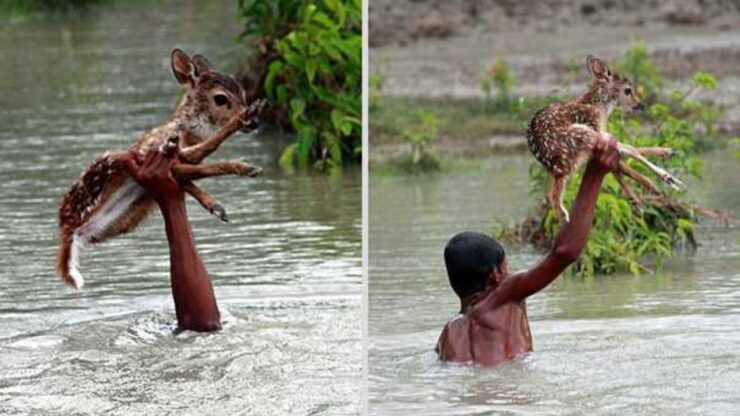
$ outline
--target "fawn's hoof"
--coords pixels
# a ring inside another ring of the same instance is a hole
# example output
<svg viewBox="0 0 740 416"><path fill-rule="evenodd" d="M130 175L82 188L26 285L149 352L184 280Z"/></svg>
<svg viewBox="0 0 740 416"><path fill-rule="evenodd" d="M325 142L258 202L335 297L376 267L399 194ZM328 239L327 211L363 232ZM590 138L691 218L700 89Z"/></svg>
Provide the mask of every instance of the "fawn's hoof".
<svg viewBox="0 0 740 416"><path fill-rule="evenodd" d="M669 153L667 155L668 157L683 156L685 155L685 152L682 150L673 149L671 148Z"/></svg>
<svg viewBox="0 0 740 416"><path fill-rule="evenodd" d="M563 207L559 208L561 209L556 208L554 211L555 212L555 216L561 220L565 223L568 223L570 220L569 216L569 212Z"/></svg>
<svg viewBox="0 0 740 416"><path fill-rule="evenodd" d="M641 215L644 214L643 206L642 205L642 201L638 199L635 199L629 198L630 204L634 211Z"/></svg>
<svg viewBox="0 0 740 416"><path fill-rule="evenodd" d="M227 213L225 209L221 204L217 203L210 208L210 213L217 217L217 218L223 222L228 222L228 217Z"/></svg>
<svg viewBox="0 0 740 416"><path fill-rule="evenodd" d="M662 176L662 180L674 189L676 190L680 190L685 189L685 186L681 181L669 174Z"/></svg>
<svg viewBox="0 0 740 416"><path fill-rule="evenodd" d="M245 162L243 162L240 170L239 175L243 176L252 177L257 177L263 175L263 170L260 166L251 165Z"/></svg>

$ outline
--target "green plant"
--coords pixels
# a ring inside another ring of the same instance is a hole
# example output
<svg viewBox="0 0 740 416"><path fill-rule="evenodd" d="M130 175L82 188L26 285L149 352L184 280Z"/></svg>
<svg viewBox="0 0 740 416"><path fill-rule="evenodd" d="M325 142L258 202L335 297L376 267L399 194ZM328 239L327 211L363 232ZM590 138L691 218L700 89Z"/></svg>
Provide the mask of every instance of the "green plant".
<svg viewBox="0 0 740 416"><path fill-rule="evenodd" d="M438 138L438 126L439 122L437 117L434 113L424 110L417 111L417 121L403 130L402 137L411 144L410 164L417 170L437 170L440 166L440 161L438 156L432 147L432 143Z"/></svg>
<svg viewBox="0 0 740 416"><path fill-rule="evenodd" d="M731 150L733 150L733 156L738 159L740 159L740 137L735 137L731 139L730 139L728 143L728 146L729 144Z"/></svg>
<svg viewBox="0 0 740 416"><path fill-rule="evenodd" d="M491 65L481 81L481 87L485 96L484 104L487 106L493 101L495 109L506 111L510 109L512 104L510 92L512 88L517 84L513 73L504 59L498 57ZM492 100L491 95L495 87L497 93L496 98Z"/></svg>
<svg viewBox="0 0 740 416"><path fill-rule="evenodd" d="M615 68L619 74L631 80L637 87L639 95L645 100L652 102L663 87L663 80L658 67L650 58L646 45L643 41L638 40L634 42L626 52L622 60L616 64Z"/></svg>
<svg viewBox="0 0 740 416"><path fill-rule="evenodd" d="M361 19L362 13L361 0L239 0L239 8L247 23L240 38L257 45L257 49L267 62L265 73L261 77L261 87L264 93L278 109L287 114L287 119L297 135L296 142L284 149L280 159L281 165L289 169L295 164L302 167L312 165L319 170L326 171L340 168L345 161L360 161L361 149Z"/></svg>
<svg viewBox="0 0 740 416"><path fill-rule="evenodd" d="M380 70L376 70L371 74L369 81L369 106L371 111L377 108L382 97L382 88L385 81L385 74Z"/></svg>
<svg viewBox="0 0 740 416"><path fill-rule="evenodd" d="M36 12L68 12L81 9L93 4L99 3L103 0L2 0L0 3L0 15L5 16L26 16Z"/></svg>
<svg viewBox="0 0 740 416"><path fill-rule="evenodd" d="M682 246L696 246L694 231L697 215L708 211L689 204L683 194L665 189L666 196L658 197L642 194L643 203L638 207L632 207L613 176L609 175L605 179L596 207L594 225L585 249L572 269L577 275L590 276L596 273L613 273L619 271L639 272L650 269L642 264L645 259L650 259L658 268L664 259L672 256L675 248ZM700 177L701 159L697 156L694 136L697 126L704 126L704 134L716 134L717 108L688 99L689 93L665 92L659 89L654 91L655 97L665 97L650 106L641 119L634 117L628 118L621 112L614 112L608 122L608 131L621 142L639 146L664 146L676 149L676 155L668 159L661 160L661 164L680 177ZM530 195L544 202L526 219L514 227L496 226L494 230L499 238L532 244L541 250L550 246L561 225L548 205L544 201L550 179L540 164L533 161L530 167ZM716 80L710 74L698 73L687 82L688 92L700 88L716 88ZM633 65L643 70L654 66L641 55L644 46L638 45L638 53L628 53L620 66ZM564 198L566 206L571 206L580 184L581 174L569 179ZM652 174L641 165L627 163L650 178ZM652 85L663 87L662 78L652 78Z"/></svg>

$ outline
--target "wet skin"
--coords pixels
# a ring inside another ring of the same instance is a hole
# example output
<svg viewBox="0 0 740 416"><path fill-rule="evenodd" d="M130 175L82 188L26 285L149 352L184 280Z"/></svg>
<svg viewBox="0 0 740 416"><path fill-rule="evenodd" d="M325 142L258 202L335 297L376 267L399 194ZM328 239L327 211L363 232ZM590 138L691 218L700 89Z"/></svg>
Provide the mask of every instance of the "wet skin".
<svg viewBox="0 0 740 416"><path fill-rule="evenodd" d="M185 193L179 182L173 177L172 166L177 163L174 149L168 152L152 151L147 153L146 158L142 163L133 152L123 161L128 172L156 201L164 218L166 232L170 250L170 277L178 324L178 329L209 332L221 329L220 315L209 276L195 246L191 228L188 221L185 202Z"/></svg>
<svg viewBox="0 0 740 416"><path fill-rule="evenodd" d="M575 261L585 246L592 226L595 205L603 179L607 173L615 171L618 167L619 157L614 139L608 141L602 140L598 143L588 164L571 212L570 221L563 226L548 254L531 269L509 274L505 260L501 267L490 272L487 289L461 300L461 313L450 320L442 331L436 349L440 359L447 362L468 362L486 366L494 366L534 350L527 316L526 298L542 290L560 275L565 268Z"/></svg>

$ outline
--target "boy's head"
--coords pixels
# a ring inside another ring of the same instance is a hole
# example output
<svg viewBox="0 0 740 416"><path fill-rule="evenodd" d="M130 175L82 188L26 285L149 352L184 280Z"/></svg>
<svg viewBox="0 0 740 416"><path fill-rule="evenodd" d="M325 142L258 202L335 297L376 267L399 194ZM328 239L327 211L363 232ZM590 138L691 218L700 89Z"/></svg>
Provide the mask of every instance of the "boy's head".
<svg viewBox="0 0 740 416"><path fill-rule="evenodd" d="M468 232L462 232L452 237L447 244L444 251L445 262L450 284L455 293L462 299L486 289L491 285L495 286L507 276L505 254L502 246L492 238L482 233Z"/></svg>

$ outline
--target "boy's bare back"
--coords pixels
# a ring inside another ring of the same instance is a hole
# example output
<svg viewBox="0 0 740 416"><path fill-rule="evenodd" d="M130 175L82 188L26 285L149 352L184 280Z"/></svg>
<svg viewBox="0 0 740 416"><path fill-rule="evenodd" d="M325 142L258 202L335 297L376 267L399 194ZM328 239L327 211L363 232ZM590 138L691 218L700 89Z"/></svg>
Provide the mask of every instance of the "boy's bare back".
<svg viewBox="0 0 740 416"><path fill-rule="evenodd" d="M517 303L508 303L496 309L486 312L488 318L483 322L479 322L475 315L461 314L451 319L446 325L439 339L437 346L437 351L441 360L448 362L472 362L483 365L490 366L496 365L532 351L532 339L526 309L526 303L524 301Z"/></svg>

